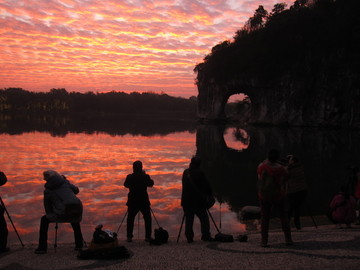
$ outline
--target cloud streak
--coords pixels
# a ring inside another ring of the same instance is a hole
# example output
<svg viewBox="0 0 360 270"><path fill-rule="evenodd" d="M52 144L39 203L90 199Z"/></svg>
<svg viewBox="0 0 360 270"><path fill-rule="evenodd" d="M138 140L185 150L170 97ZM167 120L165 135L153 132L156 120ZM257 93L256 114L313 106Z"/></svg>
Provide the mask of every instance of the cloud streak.
<svg viewBox="0 0 360 270"><path fill-rule="evenodd" d="M273 5L280 1L260 0L248 1L222 0L158 0L154 1L134 0L121 1L113 0L102 1L98 0L30 0L24 1L0 0L0 88L11 87L20 87L33 91L47 91L52 88L65 88L69 91L107 91L111 90L128 91L144 91L165 92L172 95L189 97L198 93L194 84L195 75L192 70L216 44L224 40L232 38L236 30L242 27L245 21L251 16L258 5L262 4L270 11ZM281 1L291 5L293 1Z"/></svg>

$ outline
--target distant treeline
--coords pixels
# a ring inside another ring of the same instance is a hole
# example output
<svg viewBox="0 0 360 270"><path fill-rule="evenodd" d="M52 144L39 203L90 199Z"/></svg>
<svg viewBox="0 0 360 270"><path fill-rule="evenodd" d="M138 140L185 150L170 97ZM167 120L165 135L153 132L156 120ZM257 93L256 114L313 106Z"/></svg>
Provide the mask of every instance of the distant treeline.
<svg viewBox="0 0 360 270"><path fill-rule="evenodd" d="M48 92L32 92L19 88L8 88L4 89L0 89L0 113L4 114L15 113L27 113L42 114L46 113L55 114L88 113L105 114L134 114L169 113L178 113L195 116L197 103L195 96L188 99L177 97L173 97L166 94L159 94L148 92L142 93L134 92L130 93L120 92L95 93L91 92L84 93L74 92L69 92L65 89L52 89Z"/></svg>

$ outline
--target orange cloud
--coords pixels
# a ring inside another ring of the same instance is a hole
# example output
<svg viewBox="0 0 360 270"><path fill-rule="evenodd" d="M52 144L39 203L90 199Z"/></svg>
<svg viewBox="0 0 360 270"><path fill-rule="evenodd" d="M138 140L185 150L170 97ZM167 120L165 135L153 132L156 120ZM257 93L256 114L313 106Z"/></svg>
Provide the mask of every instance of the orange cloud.
<svg viewBox="0 0 360 270"><path fill-rule="evenodd" d="M34 91L47 91L52 88L64 87L69 91L106 91L110 90L133 91L164 91L170 94L187 97L198 94L194 83L195 75L192 70L214 46L221 41L231 39L236 30L240 28L262 2L258 0L241 2L233 0L192 1L188 0L176 1L166 0L153 2L145 1L81 1L31 0L23 2L13 1L0 3L0 62L2 69L0 76L0 88L19 87ZM269 10L278 1L266 1L265 7ZM287 0L288 5L294 1Z"/></svg>

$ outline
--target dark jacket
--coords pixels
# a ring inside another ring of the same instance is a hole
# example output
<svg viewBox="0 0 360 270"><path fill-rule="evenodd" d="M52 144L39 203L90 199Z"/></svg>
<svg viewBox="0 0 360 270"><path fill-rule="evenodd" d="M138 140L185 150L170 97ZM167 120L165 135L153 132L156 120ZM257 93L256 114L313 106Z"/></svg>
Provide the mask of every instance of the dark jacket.
<svg viewBox="0 0 360 270"><path fill-rule="evenodd" d="M83 207L81 200L74 195L79 193L79 189L63 177L55 172L47 181L45 185L44 198L44 204L46 215L48 219L54 222L69 222L73 223L80 222L82 218Z"/></svg>
<svg viewBox="0 0 360 270"><path fill-rule="evenodd" d="M210 185L207 180L205 174L201 170L197 168L187 169L183 172L182 181L182 187L181 206L185 207L198 208L207 208L207 203L206 205L205 197L212 196L212 190Z"/></svg>
<svg viewBox="0 0 360 270"><path fill-rule="evenodd" d="M150 202L149 197L147 191L147 187L151 187L154 185L154 181L151 179L149 175L142 171L143 172L135 172L131 174L127 175L124 185L127 189L129 187L128 200L126 205L130 207L139 207L150 206Z"/></svg>

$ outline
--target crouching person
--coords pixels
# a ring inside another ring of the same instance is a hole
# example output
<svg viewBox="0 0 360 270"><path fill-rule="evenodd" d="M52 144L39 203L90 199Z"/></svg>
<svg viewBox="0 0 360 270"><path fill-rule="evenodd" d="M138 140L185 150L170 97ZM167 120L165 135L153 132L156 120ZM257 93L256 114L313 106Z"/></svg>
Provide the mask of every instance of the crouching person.
<svg viewBox="0 0 360 270"><path fill-rule="evenodd" d="M44 194L44 206L46 215L42 216L40 224L39 243L38 247L35 251L36 254L45 254L47 251L47 240L49 223L71 223L74 232L75 242L75 250L80 250L83 246L83 239L80 224L82 217L83 208L82 203L76 196L79 192L79 188L69 182L66 178L55 171L51 170L43 172L44 179L46 182L44 186L45 187Z"/></svg>

